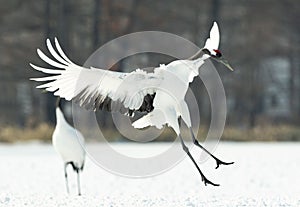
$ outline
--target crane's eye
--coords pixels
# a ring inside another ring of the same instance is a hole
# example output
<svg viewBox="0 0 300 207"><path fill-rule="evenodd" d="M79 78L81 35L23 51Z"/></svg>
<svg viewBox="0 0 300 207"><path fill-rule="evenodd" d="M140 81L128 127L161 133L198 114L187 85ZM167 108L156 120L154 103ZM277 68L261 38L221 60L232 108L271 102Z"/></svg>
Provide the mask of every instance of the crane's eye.
<svg viewBox="0 0 300 207"><path fill-rule="evenodd" d="M215 49L214 48L214 52L216 52L216 57L218 57L218 58L222 57L222 55L220 51Z"/></svg>

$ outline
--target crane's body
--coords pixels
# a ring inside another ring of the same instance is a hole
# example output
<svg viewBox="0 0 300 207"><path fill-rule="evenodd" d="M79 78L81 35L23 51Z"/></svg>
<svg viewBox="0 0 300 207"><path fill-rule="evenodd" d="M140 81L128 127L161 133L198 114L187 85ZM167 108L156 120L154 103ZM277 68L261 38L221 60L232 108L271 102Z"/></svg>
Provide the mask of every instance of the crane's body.
<svg viewBox="0 0 300 207"><path fill-rule="evenodd" d="M166 65L162 64L157 68L154 69L154 74L158 76L162 80L155 86L159 88L155 93L155 97L153 100L153 108L155 109L132 124L136 128L144 128L148 126L154 126L160 129L166 124L170 127L172 127L178 136L180 134L179 125L177 120L180 116L189 128L191 126L191 122L189 112L189 110L185 101L185 95L189 87L189 83L193 81L194 77L199 75L199 71L198 68L203 64L204 60L195 59L197 60L177 60L170 63Z"/></svg>
<svg viewBox="0 0 300 207"><path fill-rule="evenodd" d="M52 143L54 148L61 157L64 164L64 168L66 183L67 192L69 193L67 170L67 166L70 164L75 172L77 173L78 190L78 194L81 195L80 189L79 172L83 170L85 159L84 143L84 139L81 133L68 124L59 105L56 108L56 119L57 121L55 129L52 136Z"/></svg>
<svg viewBox="0 0 300 207"><path fill-rule="evenodd" d="M199 73L199 69L204 63L206 59L211 58L221 62L231 70L232 69L225 59L224 60L218 48L219 42L219 32L217 24L215 22L210 32L210 37L206 41L204 48L199 50L193 57L185 60L176 60L166 65L162 64L154 69L151 73L138 69L128 73L117 72L93 68L85 68L75 64L65 55L56 38L55 41L56 51L53 47L49 39L47 39L47 47L55 60L51 59L38 49L37 54L47 63L55 67L55 69L50 69L44 68L30 64L34 69L52 75L46 77L30 79L35 81L48 82L37 87L38 88L43 88L57 96L64 98L69 101L72 100L76 102L81 106L89 110L107 110L112 112L117 111L125 115L134 116L135 112L147 113L144 116L132 123L132 126L136 128L143 128L149 126L153 126L160 128L164 125L171 127L180 138L184 150L189 156L197 168L205 184L217 185L208 180L203 174L186 147L180 134L179 119L182 119L190 130L194 144L200 147L212 156L217 161L217 167L221 164L233 164L223 162L215 157L198 143L191 129L191 121L188 107L184 98L190 84Z"/></svg>
<svg viewBox="0 0 300 207"><path fill-rule="evenodd" d="M85 153L83 149L84 145L84 139L81 133L68 124L64 117L63 113L59 107L57 107L56 110L57 123L52 137L52 142L55 149L60 155L64 162L64 163L73 162L75 167L81 170L83 169L85 157Z"/></svg>

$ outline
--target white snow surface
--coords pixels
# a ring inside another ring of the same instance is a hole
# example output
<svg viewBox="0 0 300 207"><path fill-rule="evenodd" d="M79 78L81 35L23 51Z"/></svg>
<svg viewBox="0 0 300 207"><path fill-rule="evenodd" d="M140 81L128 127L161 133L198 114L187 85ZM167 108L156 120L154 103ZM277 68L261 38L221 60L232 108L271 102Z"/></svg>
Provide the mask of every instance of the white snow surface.
<svg viewBox="0 0 300 207"><path fill-rule="evenodd" d="M41 144L37 143L9 145L0 144L0 206L37 206L41 207L54 206L83 206L87 207L96 206L159 206L163 207L202 206L300 206L300 143L233 143L221 142L214 154L225 161L235 161L235 165L227 166L222 166L218 169L214 169L216 163L211 159L199 166L208 178L222 185L218 187L210 186L204 186L196 169L187 156L182 162L163 174L151 178L136 179L121 177L110 173L104 170L87 158L85 168L81 176L82 196L76 196L76 176L69 167L69 172L71 196L66 194L63 172L63 163L50 144ZM149 148L154 149L163 145L168 145L167 143L155 144L148 143ZM197 153L201 154L199 148L193 147L192 152L197 159ZM134 144L123 144L127 146L134 148Z"/></svg>

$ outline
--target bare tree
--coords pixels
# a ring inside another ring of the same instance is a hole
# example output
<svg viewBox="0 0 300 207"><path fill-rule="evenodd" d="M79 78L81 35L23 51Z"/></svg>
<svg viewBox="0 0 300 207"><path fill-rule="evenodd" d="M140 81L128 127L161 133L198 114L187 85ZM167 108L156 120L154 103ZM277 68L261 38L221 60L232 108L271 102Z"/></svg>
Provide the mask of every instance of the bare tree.
<svg viewBox="0 0 300 207"><path fill-rule="evenodd" d="M99 0L94 0L94 4L93 23L93 42L94 48L92 49L96 49L97 48L99 43L101 42L100 38L100 34L99 30L101 21L101 2L103 1Z"/></svg>

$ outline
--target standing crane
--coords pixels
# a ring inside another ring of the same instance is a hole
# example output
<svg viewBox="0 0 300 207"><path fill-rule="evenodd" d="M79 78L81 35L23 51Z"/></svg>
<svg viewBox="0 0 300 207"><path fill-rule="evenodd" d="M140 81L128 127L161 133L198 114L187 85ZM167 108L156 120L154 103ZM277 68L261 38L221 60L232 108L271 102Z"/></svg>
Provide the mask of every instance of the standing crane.
<svg viewBox="0 0 300 207"><path fill-rule="evenodd" d="M198 170L205 185L209 184L215 186L219 186L207 179L200 169L184 142L180 132L180 120L184 121L186 125L190 130L191 136L194 144L202 149L212 157L217 163L217 168L221 165L226 165L233 164L233 162L224 162L218 159L201 145L196 139L191 127L191 120L188 106L184 98L189 86L195 77L199 75L199 69L207 59L211 58L225 65L228 69L233 70L218 49L220 37L217 23L215 21L210 32L210 36L206 41L205 46L189 59L172 61L168 64L162 64L154 69L151 73L138 69L128 73L118 72L100 69L92 67L86 68L73 63L64 53L57 39L55 37L55 50L49 38L45 41L49 51L55 60L48 57L39 49L36 50L41 59L55 68L49 69L30 64L32 68L49 75L41 78L30 78L32 80L45 83L36 87L55 93L53 94L69 101L73 100L86 109L95 111L100 110L106 110L112 112L119 112L125 115L133 117L137 111L146 114L132 123L132 127L141 129L150 126L154 126L160 129L165 125L171 127L180 139L181 145Z"/></svg>
<svg viewBox="0 0 300 207"><path fill-rule="evenodd" d="M67 170L67 165L71 165L73 169L77 174L78 195L81 195L80 182L80 178L79 173L83 170L85 159L84 143L84 139L81 133L68 124L68 122L66 121L61 108L61 101L58 97L56 105L56 118L57 120L55 129L52 136L52 143L54 148L63 160L64 164L64 170L65 180L67 192L69 195L69 190Z"/></svg>

